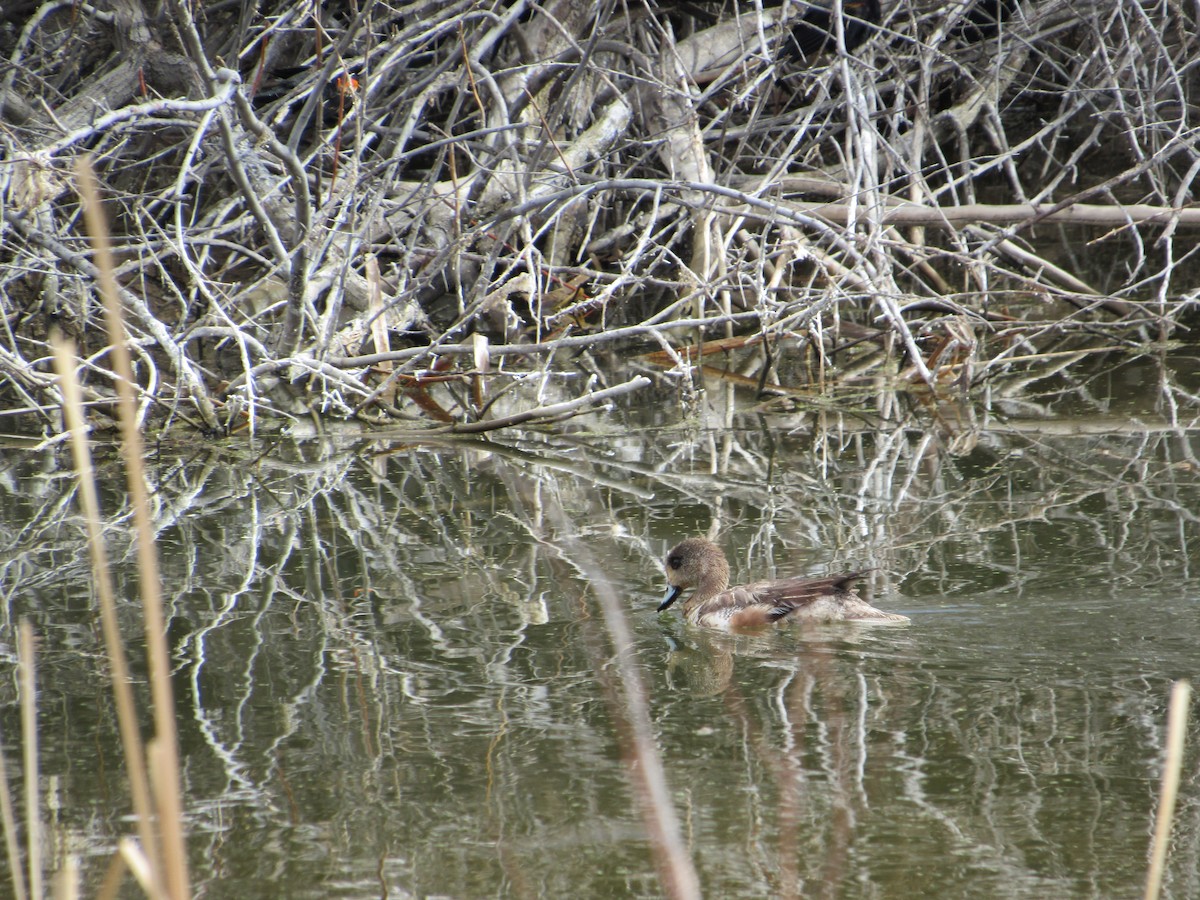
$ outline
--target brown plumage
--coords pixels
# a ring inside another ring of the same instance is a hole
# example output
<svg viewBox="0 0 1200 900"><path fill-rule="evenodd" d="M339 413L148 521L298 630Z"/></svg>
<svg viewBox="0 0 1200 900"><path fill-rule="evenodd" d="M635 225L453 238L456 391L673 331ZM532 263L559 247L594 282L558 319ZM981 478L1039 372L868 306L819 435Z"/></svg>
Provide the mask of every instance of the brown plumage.
<svg viewBox="0 0 1200 900"><path fill-rule="evenodd" d="M731 630L756 628L779 622L803 619L817 621L869 620L907 622L907 617L877 610L854 592L853 583L863 572L819 578L797 577L730 587L728 562L723 551L716 545L704 539L692 538L681 542L666 555L665 569L670 591L657 609L663 611L672 605L687 588L695 588L693 595L683 603L683 614L694 625Z"/></svg>

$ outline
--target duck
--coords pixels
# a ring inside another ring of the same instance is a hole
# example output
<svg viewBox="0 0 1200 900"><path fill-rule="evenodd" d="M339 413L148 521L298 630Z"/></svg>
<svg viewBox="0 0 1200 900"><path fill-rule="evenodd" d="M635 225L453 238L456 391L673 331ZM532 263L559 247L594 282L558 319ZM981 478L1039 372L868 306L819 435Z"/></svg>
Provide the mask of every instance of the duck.
<svg viewBox="0 0 1200 900"><path fill-rule="evenodd" d="M730 568L725 553L717 544L702 538L688 538L679 543L666 554L664 566L669 589L656 611L664 612L691 587L695 592L682 604L684 618L693 625L730 631L757 629L770 625L795 621L871 621L902 623L910 621L907 616L882 611L872 606L855 592L854 582L866 573L862 571L824 577L794 577L771 581L767 580L729 587Z"/></svg>

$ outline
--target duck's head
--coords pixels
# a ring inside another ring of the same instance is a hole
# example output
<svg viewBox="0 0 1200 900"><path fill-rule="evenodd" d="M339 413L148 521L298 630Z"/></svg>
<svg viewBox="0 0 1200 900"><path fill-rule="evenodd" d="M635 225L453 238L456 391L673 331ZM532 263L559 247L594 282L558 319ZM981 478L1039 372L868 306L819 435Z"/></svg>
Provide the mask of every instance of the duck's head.
<svg viewBox="0 0 1200 900"><path fill-rule="evenodd" d="M679 543L667 554L664 565L669 589L664 599L657 608L660 612L670 607L687 588L696 587L707 597L724 590L728 586L729 566L723 551L718 546L707 540L699 538L690 538Z"/></svg>

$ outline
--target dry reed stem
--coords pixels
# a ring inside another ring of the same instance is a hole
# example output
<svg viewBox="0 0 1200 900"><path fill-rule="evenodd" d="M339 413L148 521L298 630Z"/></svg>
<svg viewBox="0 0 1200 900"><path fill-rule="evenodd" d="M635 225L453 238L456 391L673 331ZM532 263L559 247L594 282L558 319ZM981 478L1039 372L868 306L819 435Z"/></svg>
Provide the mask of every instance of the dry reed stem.
<svg viewBox="0 0 1200 900"><path fill-rule="evenodd" d="M627 774L643 818L665 895L680 900L699 900L701 894L699 878L688 852L669 789L665 770L653 732L646 690L635 662L634 643L622 604L592 553L574 536L577 532L559 505L553 503L546 511L562 535L566 554L582 571L599 602L605 627L613 647L613 662L621 687L621 712L629 729L618 729L618 737L629 742L623 749L629 764Z"/></svg>
<svg viewBox="0 0 1200 900"><path fill-rule="evenodd" d="M145 854L140 846L128 837L122 837L118 842L117 855L144 891L152 896L158 896L152 862Z"/></svg>
<svg viewBox="0 0 1200 900"><path fill-rule="evenodd" d="M86 527L95 588L99 603L101 624L108 658L119 729L139 836L148 859L159 861L159 843L154 826L153 798L147 773L132 684L117 615L115 592L105 544L102 522L79 386L75 372L76 360L73 349L62 338L51 338L62 399L63 414L69 432L82 512Z"/></svg>
<svg viewBox="0 0 1200 900"><path fill-rule="evenodd" d="M6 853L15 900L26 900L27 895L24 874L21 864L20 849L17 839L16 824L4 753L2 751L3 744L0 739L0 824L4 829Z"/></svg>
<svg viewBox="0 0 1200 900"><path fill-rule="evenodd" d="M80 886L79 882L80 874L78 860L74 855L68 855L64 861L62 866L54 876L54 900L78 900L80 893Z"/></svg>
<svg viewBox="0 0 1200 900"><path fill-rule="evenodd" d="M182 822L182 807L174 701L170 677L159 569L143 461L144 450L136 409L133 373L115 277L107 227L100 205L94 174L87 158L80 158L76 167L79 191L95 254L115 372L121 435L121 446L135 523L139 584L142 598L156 739L151 758L161 843L163 885L168 898L183 900L190 896Z"/></svg>
<svg viewBox="0 0 1200 900"><path fill-rule="evenodd" d="M26 857L30 897L39 900L43 897L42 832L40 810L36 686L34 633L30 624L23 619L18 628L18 674L20 694L24 772L26 835Z"/></svg>
<svg viewBox="0 0 1200 900"><path fill-rule="evenodd" d="M126 863L125 856L121 851L119 842L117 852L113 853L109 860L109 864L106 868L102 882L96 894L95 900L113 900L117 897L126 872L129 868Z"/></svg>
<svg viewBox="0 0 1200 900"><path fill-rule="evenodd" d="M1144 900L1157 900L1160 894L1174 816L1181 771L1188 713L1192 690L1190 682L1186 680L1179 680L1172 685L1167 724L1167 747L1151 854L1151 862L1147 877Z"/></svg>

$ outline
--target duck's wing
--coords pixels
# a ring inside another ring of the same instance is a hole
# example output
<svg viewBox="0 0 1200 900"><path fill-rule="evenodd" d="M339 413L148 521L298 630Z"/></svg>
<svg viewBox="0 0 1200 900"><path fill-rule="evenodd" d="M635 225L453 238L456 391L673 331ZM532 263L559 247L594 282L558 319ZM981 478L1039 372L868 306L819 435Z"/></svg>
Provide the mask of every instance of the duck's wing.
<svg viewBox="0 0 1200 900"><path fill-rule="evenodd" d="M853 592L852 583L864 573L856 572L850 574L820 578L798 577L776 581L764 581L730 588L704 601L696 612L697 620L708 624L724 623L735 628L751 628L773 623L821 599L837 598L858 599Z"/></svg>
<svg viewBox="0 0 1200 900"><path fill-rule="evenodd" d="M813 578L809 577L797 577L774 582L763 582L745 587L747 591L753 592L758 603L768 608L767 621L774 622L803 609L821 599L844 598L862 602L854 592L853 583L865 573L856 572L835 576Z"/></svg>

